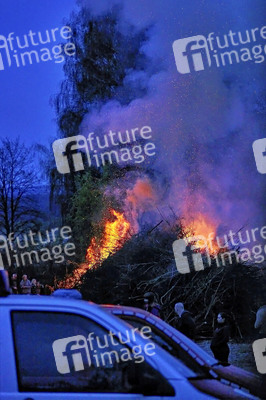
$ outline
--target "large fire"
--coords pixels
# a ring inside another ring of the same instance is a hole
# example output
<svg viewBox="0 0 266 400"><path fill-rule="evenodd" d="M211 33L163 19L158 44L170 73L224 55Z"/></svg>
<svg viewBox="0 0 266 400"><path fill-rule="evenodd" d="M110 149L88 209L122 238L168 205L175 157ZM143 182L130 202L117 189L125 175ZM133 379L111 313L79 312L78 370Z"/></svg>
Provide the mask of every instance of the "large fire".
<svg viewBox="0 0 266 400"><path fill-rule="evenodd" d="M209 254L216 255L220 250L220 248L215 240L216 226L215 222L208 217L200 213L194 219L189 222L186 228L185 233L185 238L201 236L205 239L196 240L194 244L197 247L201 250L208 250Z"/></svg>
<svg viewBox="0 0 266 400"><path fill-rule="evenodd" d="M57 283L57 288L72 288L79 284L80 284L82 276L89 270L100 266L106 258L118 251L130 237L130 223L126 219L123 214L113 209L110 209L111 219L106 221L101 238L93 237L86 253L86 262L82 264L72 272L70 276Z"/></svg>

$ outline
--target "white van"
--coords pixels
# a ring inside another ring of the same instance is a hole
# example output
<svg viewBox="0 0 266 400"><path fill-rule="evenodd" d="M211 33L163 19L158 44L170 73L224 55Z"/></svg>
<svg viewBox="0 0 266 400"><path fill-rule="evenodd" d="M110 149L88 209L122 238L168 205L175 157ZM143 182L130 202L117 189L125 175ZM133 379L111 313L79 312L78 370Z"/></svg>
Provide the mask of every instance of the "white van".
<svg viewBox="0 0 266 400"><path fill-rule="evenodd" d="M0 400L141 400L177 399L182 400L206 400L215 398L196 389L189 380L198 378L195 373L178 360L148 338L148 330L141 332L103 310L100 306L79 300L48 296L14 295L7 295L7 291L1 289L0 302L0 317L1 321L0 340ZM235 399L244 397L235 395Z"/></svg>

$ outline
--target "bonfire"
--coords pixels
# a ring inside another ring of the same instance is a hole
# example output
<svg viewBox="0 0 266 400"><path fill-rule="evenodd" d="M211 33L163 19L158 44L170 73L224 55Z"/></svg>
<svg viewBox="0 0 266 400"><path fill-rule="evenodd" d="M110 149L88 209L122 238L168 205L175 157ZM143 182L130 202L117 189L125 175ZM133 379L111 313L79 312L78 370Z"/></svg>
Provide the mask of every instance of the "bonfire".
<svg viewBox="0 0 266 400"><path fill-rule="evenodd" d="M86 253L86 261L77 268L68 276L63 280L57 283L57 288L73 288L81 284L82 278L88 270L97 268L110 256L114 254L123 247L124 243L130 238L130 224L123 214L111 208L110 212L111 218L105 222L103 233L100 237L93 237Z"/></svg>

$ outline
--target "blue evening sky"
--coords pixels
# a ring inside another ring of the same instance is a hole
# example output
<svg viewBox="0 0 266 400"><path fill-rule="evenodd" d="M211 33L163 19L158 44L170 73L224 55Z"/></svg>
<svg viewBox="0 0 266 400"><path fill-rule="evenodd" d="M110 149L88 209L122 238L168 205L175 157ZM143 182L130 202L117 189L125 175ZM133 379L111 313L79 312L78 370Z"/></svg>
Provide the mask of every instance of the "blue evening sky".
<svg viewBox="0 0 266 400"><path fill-rule="evenodd" d="M0 70L0 137L7 137L14 138L19 135L26 144L36 143L49 144L49 137L55 137L57 128L54 120L55 116L54 108L50 105L50 97L57 93L59 89L60 82L63 78L63 63L57 63L50 61L37 63L35 62L31 65L17 67L14 60L12 60L11 67L5 66L5 70ZM76 7L75 0L0 0L0 35L7 37L10 32L14 32L14 36L20 36L23 40L23 35L28 33L30 29L34 32L44 32L50 29L63 26L65 20ZM49 48L61 42L59 41L49 45ZM24 51L34 50L33 45ZM5 54L4 49L0 49L0 54ZM6 63L5 55L2 62ZM46 44L39 47L46 47Z"/></svg>
<svg viewBox="0 0 266 400"><path fill-rule="evenodd" d="M251 49L254 45L263 51L262 63L253 57L216 68L212 59L212 66L201 71L182 74L177 71L172 46L174 40L200 35L206 37L212 32L222 38L230 31L245 33L254 28L261 29L265 24L265 0L78 0L79 4L88 7L95 16L110 10L110 6L118 3L124 5L118 28L125 32L129 22L138 29L151 26L147 33L148 39L140 50L150 59L143 70L128 69L123 88L132 90L134 100L127 106L112 100L84 117L84 126L91 131L98 129L103 134L105 128L121 131L138 126L151 125L157 153L152 165L171 182L171 202L186 216L192 216L191 211L204 212L217 221L216 225L238 229L244 226L261 226L261 219L265 212L265 176L257 171L252 146L254 141L265 137L265 54L265 38L257 36L256 40L242 46ZM26 144L40 143L48 146L52 156L51 141L57 137L57 127L55 121L55 111L51 105L51 97L58 93L63 77L63 63L57 64L53 61L42 62L17 68L13 57L9 68L0 35L0 67L2 55L5 68L0 71L0 137L8 136L13 139L20 134ZM43 33L47 30L64 26L71 12L78 7L75 0L0 0L0 34L6 37L12 32L21 38L30 31ZM31 51L35 48L31 46L25 51ZM235 48L241 50L242 45Z"/></svg>

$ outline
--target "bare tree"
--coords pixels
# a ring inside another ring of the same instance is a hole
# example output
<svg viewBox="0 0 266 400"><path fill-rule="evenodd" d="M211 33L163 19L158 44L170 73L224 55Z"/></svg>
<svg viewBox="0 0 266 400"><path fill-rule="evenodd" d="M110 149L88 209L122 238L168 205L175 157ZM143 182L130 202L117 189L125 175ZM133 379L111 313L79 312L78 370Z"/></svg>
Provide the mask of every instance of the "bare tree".
<svg viewBox="0 0 266 400"><path fill-rule="evenodd" d="M1 140L0 147L0 233L6 235L12 232L18 235L29 228L35 226L36 220L40 214L36 206L36 202L33 198L35 189L38 183L37 172L37 168L35 164L33 148L28 147L21 143L19 137L13 141L7 138Z"/></svg>

